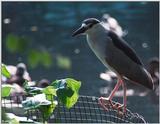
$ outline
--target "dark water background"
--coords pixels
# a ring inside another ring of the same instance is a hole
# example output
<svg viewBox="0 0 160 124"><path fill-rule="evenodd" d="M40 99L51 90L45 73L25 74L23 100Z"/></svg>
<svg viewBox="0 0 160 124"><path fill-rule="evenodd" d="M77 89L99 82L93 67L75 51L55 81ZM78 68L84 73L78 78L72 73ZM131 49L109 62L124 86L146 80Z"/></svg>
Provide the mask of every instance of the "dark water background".
<svg viewBox="0 0 160 124"><path fill-rule="evenodd" d="M90 95L99 96L99 88L105 86L106 82L99 78L99 74L105 71L106 69L96 57L89 47L84 36L75 38L72 38L71 35L74 30L81 25L81 22L85 19L90 17L94 17L101 20L103 14L108 13L113 17L117 19L122 28L127 30L128 32L127 36L124 39L135 49L137 53L140 57L145 65L147 65L148 60L152 57L158 56L159 42L159 6L158 2L3 2L2 5L2 59L3 63L8 64L15 65L19 62L23 62L27 64L26 53L12 53L7 50L5 44L7 35L10 33L20 36L25 36L32 40L32 44L26 49L35 48L45 49L51 53L51 55L60 54L69 57L71 61L72 65L70 69L61 69L55 66L51 66L50 68L46 68L42 66L33 69L31 68L27 68L33 80L39 80L43 78L46 78L52 81L56 79L59 79L67 77L72 77L78 80L82 81L82 85L81 89L80 94L86 95ZM9 18L11 22L8 24L3 23L5 18ZM36 26L37 30L35 31L31 31L31 27ZM149 119L156 122L158 120ZM156 119L158 117L156 114ZM78 53L76 52L78 49Z"/></svg>

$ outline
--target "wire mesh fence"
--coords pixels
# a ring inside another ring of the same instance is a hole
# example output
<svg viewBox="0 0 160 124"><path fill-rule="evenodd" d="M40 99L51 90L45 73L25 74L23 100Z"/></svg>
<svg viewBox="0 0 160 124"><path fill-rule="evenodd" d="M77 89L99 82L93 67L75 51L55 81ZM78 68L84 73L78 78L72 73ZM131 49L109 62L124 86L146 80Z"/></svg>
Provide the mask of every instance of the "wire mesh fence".
<svg viewBox="0 0 160 124"><path fill-rule="evenodd" d="M116 112L118 111L111 108L110 107L108 111L105 110L99 105L97 97L89 96L80 96L77 103L70 109L67 109L64 105L60 104L62 103L58 104L53 113L48 120L49 123L146 123L146 122L143 117L136 113L132 113L131 111L127 109L127 111L125 115L123 116L118 116L120 115ZM13 113L19 116L25 116L29 119L36 121L40 121L42 122L44 117L44 113L43 113L38 109L36 109L28 110L26 113L22 106L21 101L26 99L26 96L14 96L3 99L2 100L2 106L4 111Z"/></svg>

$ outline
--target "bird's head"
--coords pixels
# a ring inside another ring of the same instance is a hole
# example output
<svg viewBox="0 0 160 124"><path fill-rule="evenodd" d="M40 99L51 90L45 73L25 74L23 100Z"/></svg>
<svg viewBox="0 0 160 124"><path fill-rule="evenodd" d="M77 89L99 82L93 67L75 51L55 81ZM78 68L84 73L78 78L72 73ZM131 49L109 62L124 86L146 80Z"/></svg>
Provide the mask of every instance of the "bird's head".
<svg viewBox="0 0 160 124"><path fill-rule="evenodd" d="M26 70L26 65L23 63L19 63L17 66L17 68L16 75L22 77L24 73Z"/></svg>
<svg viewBox="0 0 160 124"><path fill-rule="evenodd" d="M96 25L99 23L100 23L100 21L94 18L89 18L85 20L82 22L82 23L81 27L75 31L72 35L73 37L81 34L86 34L87 31L91 29Z"/></svg>

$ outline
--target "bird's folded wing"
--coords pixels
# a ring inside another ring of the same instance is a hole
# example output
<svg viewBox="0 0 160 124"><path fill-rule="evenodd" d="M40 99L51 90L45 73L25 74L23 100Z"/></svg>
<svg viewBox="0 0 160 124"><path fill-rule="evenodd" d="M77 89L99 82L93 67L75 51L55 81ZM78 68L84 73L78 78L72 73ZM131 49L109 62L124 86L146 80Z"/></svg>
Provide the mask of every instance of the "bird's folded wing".
<svg viewBox="0 0 160 124"><path fill-rule="evenodd" d="M142 63L138 57L133 49L121 38L117 36L114 32L110 31L109 30L108 35L111 39L112 40L114 45L119 49L125 53L123 54L125 54L132 60L136 63L140 65L142 65Z"/></svg>

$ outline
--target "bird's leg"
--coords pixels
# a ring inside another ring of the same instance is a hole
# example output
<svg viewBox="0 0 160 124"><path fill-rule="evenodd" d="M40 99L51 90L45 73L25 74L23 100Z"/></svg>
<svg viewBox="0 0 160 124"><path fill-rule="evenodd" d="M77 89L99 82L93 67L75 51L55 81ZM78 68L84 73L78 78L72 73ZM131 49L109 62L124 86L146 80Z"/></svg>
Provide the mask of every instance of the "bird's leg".
<svg viewBox="0 0 160 124"><path fill-rule="evenodd" d="M122 86L124 91L123 98L123 105L121 105L117 107L118 113L119 114L123 114L122 115L126 113L126 107L127 103L125 102L127 102L126 91L126 85L123 81ZM120 113L120 112L121 112L122 113Z"/></svg>
<svg viewBox="0 0 160 124"><path fill-rule="evenodd" d="M99 104L106 110L108 110L108 106L109 108L111 105L112 109L115 105L113 105L112 101L111 101L115 93L119 88L121 86L122 82L121 78L119 78L117 83L113 90L112 91L108 98L100 97L99 100Z"/></svg>

